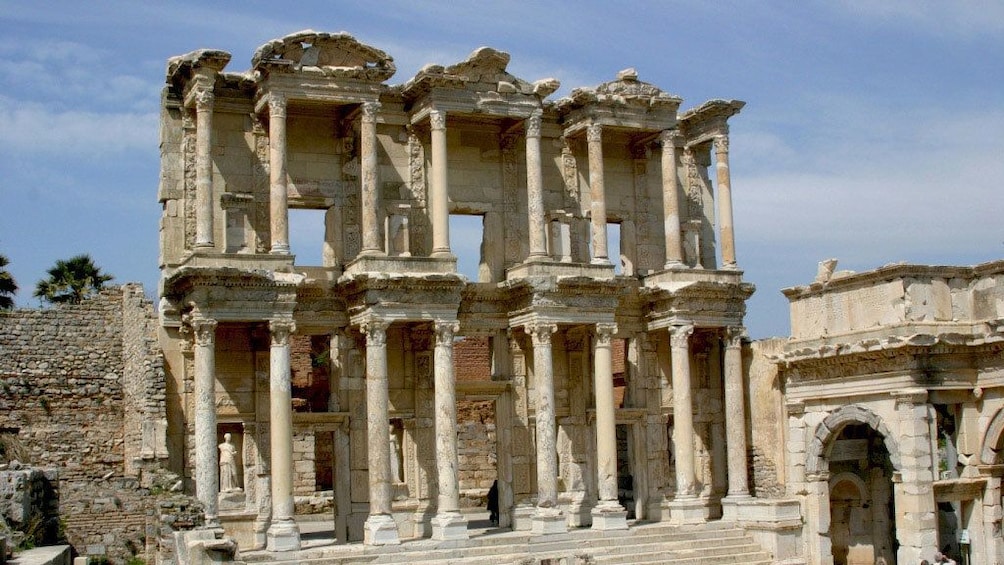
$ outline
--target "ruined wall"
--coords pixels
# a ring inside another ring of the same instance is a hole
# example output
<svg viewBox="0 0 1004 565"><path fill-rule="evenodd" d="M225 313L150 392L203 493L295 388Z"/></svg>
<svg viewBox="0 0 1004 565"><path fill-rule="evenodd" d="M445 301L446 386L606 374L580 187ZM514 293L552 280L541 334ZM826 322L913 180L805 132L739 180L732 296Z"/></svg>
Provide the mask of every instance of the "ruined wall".
<svg viewBox="0 0 1004 565"><path fill-rule="evenodd" d="M458 477L463 504L474 506L483 506L486 502L485 496L497 477L496 432L494 401L460 401L457 406L459 472Z"/></svg>
<svg viewBox="0 0 1004 565"><path fill-rule="evenodd" d="M782 354L786 339L772 338L751 343L749 348L744 350L744 361L748 368L743 372L748 375L749 407L747 414L748 421L747 426L751 434L752 471L750 475L755 495L762 498L782 498L785 494L785 460L784 455L786 419L776 364L767 357Z"/></svg>

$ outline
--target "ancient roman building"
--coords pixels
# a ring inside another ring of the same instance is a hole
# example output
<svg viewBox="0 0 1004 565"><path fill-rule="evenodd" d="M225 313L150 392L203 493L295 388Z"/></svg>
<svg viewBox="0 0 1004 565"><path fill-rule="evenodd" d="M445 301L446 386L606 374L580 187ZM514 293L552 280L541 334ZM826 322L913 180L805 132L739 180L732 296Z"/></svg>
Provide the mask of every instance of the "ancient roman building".
<svg viewBox="0 0 1004 565"><path fill-rule="evenodd" d="M1004 261L969 267L933 267L899 264L864 273L833 272L836 261L826 261L814 283L784 290L791 304L792 339L774 351L784 393L783 412L786 416L786 485L789 496L800 498L805 524L805 554L809 563L841 564L860 563L918 563L923 558L933 562L934 551L941 550L961 563L1000 563L1003 558L1001 488L1004 429Z"/></svg>
<svg viewBox="0 0 1004 565"><path fill-rule="evenodd" d="M161 341L166 359L169 463L187 476L210 524L219 524L243 546L292 551L301 545L293 500L300 478L325 467L334 493L333 521L339 539L383 546L414 537L466 539L468 526L459 505L457 404L471 399L493 404L501 526L545 535L585 526L603 530L628 528L628 518L689 524L715 519L740 520L755 507L760 525L771 521L749 486L743 354L745 302L753 291L736 262L729 166L729 120L745 105L739 100L712 100L680 112L681 100L625 70L608 82L549 100L560 84L554 78L529 82L507 72L508 54L486 47L453 65L429 65L401 84L388 84L396 70L391 56L348 35L305 31L265 43L253 54L249 71L227 71L230 53L202 49L169 60L161 114ZM292 409L291 336L309 340L320 375L310 413ZM449 225L454 215L476 216L483 227L477 281L459 275ZM290 250L291 211L310 210L323 237L323 263L303 265ZM490 375L482 381L456 382L453 345L460 338L482 339L490 351ZM227 432L236 451L237 486L220 492L220 454ZM625 358L623 399L615 398L612 358ZM312 460L323 443L329 466ZM611 247L610 231L619 231L619 247ZM626 438L627 449L617 450L617 433Z"/></svg>

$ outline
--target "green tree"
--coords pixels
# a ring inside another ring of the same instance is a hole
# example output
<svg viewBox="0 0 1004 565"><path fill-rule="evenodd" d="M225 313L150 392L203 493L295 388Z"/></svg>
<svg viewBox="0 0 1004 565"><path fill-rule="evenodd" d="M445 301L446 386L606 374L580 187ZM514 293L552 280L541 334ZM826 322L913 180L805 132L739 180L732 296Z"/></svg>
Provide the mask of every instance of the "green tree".
<svg viewBox="0 0 1004 565"><path fill-rule="evenodd" d="M18 289L16 281L6 268L9 263L8 257L0 254L0 310L11 310L14 306L14 297Z"/></svg>
<svg viewBox="0 0 1004 565"><path fill-rule="evenodd" d="M56 265L48 270L49 278L38 281L34 296L51 303L67 303L76 304L102 289L105 283L113 279L113 276L101 272L100 268L96 266L90 256L85 253L66 260L57 260Z"/></svg>

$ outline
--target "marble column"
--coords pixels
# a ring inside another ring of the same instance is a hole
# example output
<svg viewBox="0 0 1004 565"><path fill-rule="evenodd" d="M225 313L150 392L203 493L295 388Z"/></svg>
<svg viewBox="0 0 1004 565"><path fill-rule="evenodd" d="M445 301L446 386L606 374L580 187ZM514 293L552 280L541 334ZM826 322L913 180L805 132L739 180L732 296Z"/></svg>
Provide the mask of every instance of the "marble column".
<svg viewBox="0 0 1004 565"><path fill-rule="evenodd" d="M527 178L528 211L530 260L537 260L547 258L545 231L546 227L545 220L543 194L543 183L540 148L542 111L538 109L526 121L526 156Z"/></svg>
<svg viewBox="0 0 1004 565"><path fill-rule="evenodd" d="M587 128L587 143L591 205L592 255L591 264L609 264L607 240L607 224L602 143L602 126L598 124L590 124Z"/></svg>
<svg viewBox="0 0 1004 565"><path fill-rule="evenodd" d="M217 424L215 400L215 332L217 325L217 320L196 317L191 323L195 338L194 357L194 373L195 475L196 498L204 505L206 526L218 526L219 465L218 460Z"/></svg>
<svg viewBox="0 0 1004 565"><path fill-rule="evenodd" d="M661 163L666 259L664 267L666 269L682 266L684 257L681 227L679 198L680 186L676 163L676 147L682 137L680 133L674 130L666 130L659 136L662 148Z"/></svg>
<svg viewBox="0 0 1004 565"><path fill-rule="evenodd" d="M366 390L369 493L369 514L364 525L364 543L368 545L400 544L399 534L392 512L392 484L390 454L389 396L386 333L389 322L372 319L365 322L361 328L366 337Z"/></svg>
<svg viewBox="0 0 1004 565"><path fill-rule="evenodd" d="M676 492L674 500L670 504L672 521L676 523L687 523L702 522L707 518L708 508L697 496L695 481L695 458L693 409L691 385L689 336L694 332L694 327L690 325L672 326L670 331L673 399L673 441L676 458Z"/></svg>
<svg viewBox="0 0 1004 565"><path fill-rule="evenodd" d="M212 139L212 124L214 101L214 94L211 89L203 88L195 92L196 120L196 202L196 234L194 247L199 248L214 248L214 236L213 231L214 223L213 188L211 147Z"/></svg>
<svg viewBox="0 0 1004 565"><path fill-rule="evenodd" d="M603 530L627 529L626 511L618 502L616 421L614 401L611 340L616 330L616 324L597 324L594 348L594 383L595 401L598 486L599 501L592 511L592 529Z"/></svg>
<svg viewBox="0 0 1004 565"><path fill-rule="evenodd" d="M287 178L286 123L287 101L284 94L272 92L268 96L269 120L270 206L271 254L289 254L288 201Z"/></svg>
<svg viewBox="0 0 1004 565"><path fill-rule="evenodd" d="M378 102L367 102L362 105L362 112L360 134L361 199L362 217L361 216L362 244L361 255L383 255L384 251L381 246L379 223L379 197L378 174L377 135L376 128L377 114L381 106Z"/></svg>
<svg viewBox="0 0 1004 565"><path fill-rule="evenodd" d="M294 519L292 418L291 387L290 335L296 330L292 320L272 320L269 324L271 343L269 359L270 448L271 470L272 519L267 534L267 546L270 551L291 551L300 549L300 536L299 529Z"/></svg>
<svg viewBox="0 0 1004 565"><path fill-rule="evenodd" d="M730 327L726 330L724 362L725 409L728 475L728 486L727 499L743 499L749 497L744 389L741 345L745 333L743 327Z"/></svg>
<svg viewBox="0 0 1004 565"><path fill-rule="evenodd" d="M526 327L532 338L533 348L533 373L537 399L536 412L536 443L538 496L537 505L532 518L531 529L535 535L567 532L567 520L557 503L557 482L558 470L555 401L551 336L557 329L556 324L544 323L536 323Z"/></svg>
<svg viewBox="0 0 1004 565"><path fill-rule="evenodd" d="M431 131L432 169L430 192L430 209L432 217L433 237L433 257L452 257L449 238L449 220L447 144L446 129L446 113L441 111L433 110L430 114Z"/></svg>
<svg viewBox="0 0 1004 565"><path fill-rule="evenodd" d="M714 138L718 194L718 213L723 269L737 269L734 238L732 204L728 155L729 140L727 135L719 135Z"/></svg>
<svg viewBox="0 0 1004 565"><path fill-rule="evenodd" d="M455 378L453 359L453 338L460 325L455 321L436 321L434 325L435 341L434 362L435 424L438 496L437 514L432 519L432 538L438 540L468 539L467 520L460 511L459 480L459 467L457 437L457 421Z"/></svg>

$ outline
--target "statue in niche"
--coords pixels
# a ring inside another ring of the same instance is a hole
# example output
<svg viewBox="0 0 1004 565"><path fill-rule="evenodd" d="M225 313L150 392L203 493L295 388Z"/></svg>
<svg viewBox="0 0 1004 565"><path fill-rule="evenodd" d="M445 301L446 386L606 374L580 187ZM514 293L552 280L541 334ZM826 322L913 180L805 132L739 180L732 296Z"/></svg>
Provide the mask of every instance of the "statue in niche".
<svg viewBox="0 0 1004 565"><path fill-rule="evenodd" d="M403 482L403 477L402 470L403 456L401 448L400 439L398 435L392 427L389 433L390 456L391 476L392 482L399 483Z"/></svg>
<svg viewBox="0 0 1004 565"><path fill-rule="evenodd" d="M241 490L237 473L237 467L235 458L237 451L231 440L231 433L224 433L224 443L219 444L220 492L236 492Z"/></svg>

